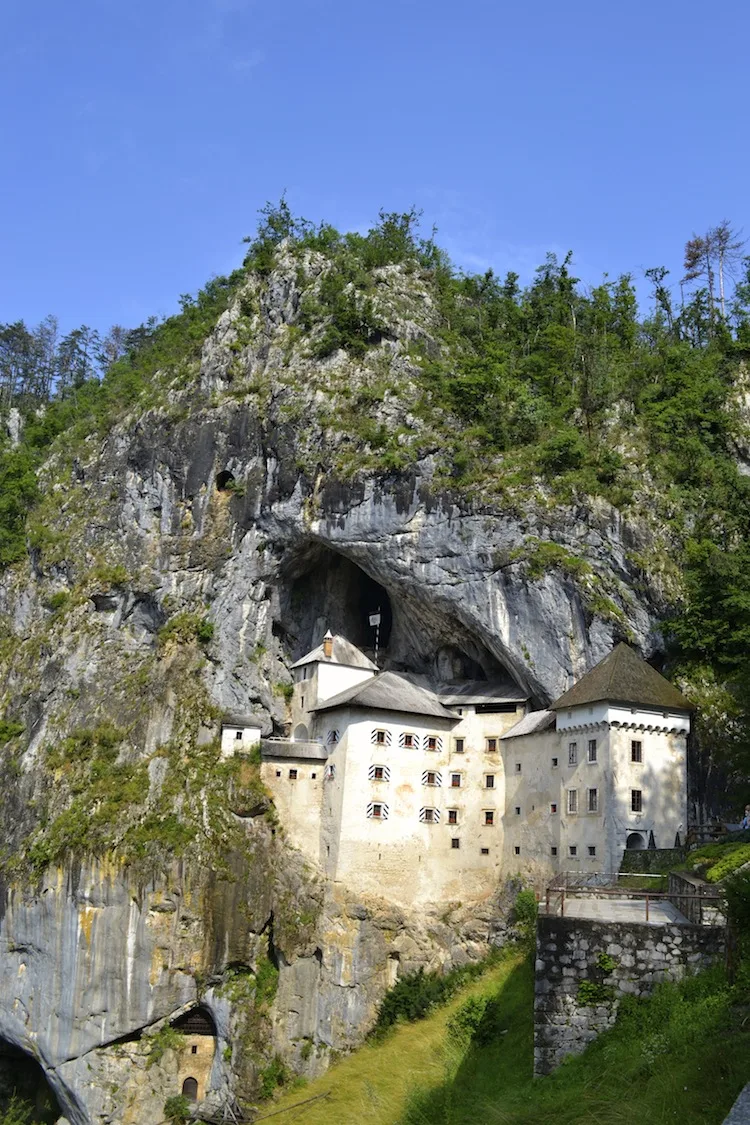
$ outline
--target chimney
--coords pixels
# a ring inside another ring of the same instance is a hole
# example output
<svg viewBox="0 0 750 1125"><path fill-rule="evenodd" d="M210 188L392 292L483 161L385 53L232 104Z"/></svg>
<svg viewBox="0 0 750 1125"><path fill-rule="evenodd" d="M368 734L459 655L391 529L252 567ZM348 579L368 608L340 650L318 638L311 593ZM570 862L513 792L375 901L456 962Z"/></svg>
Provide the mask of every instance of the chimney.
<svg viewBox="0 0 750 1125"><path fill-rule="evenodd" d="M331 659L333 651L333 636L328 629L323 640L323 654L326 659Z"/></svg>

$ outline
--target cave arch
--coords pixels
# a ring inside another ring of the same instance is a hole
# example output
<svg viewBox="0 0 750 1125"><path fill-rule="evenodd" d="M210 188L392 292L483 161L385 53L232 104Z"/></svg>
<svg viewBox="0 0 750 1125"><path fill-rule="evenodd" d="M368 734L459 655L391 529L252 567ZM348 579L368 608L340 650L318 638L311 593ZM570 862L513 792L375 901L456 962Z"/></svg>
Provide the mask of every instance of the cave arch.
<svg viewBox="0 0 750 1125"><path fill-rule="evenodd" d="M284 638L291 661L298 659L318 645L327 630L344 636L374 660L376 631L370 624L370 616L380 610L377 662L380 668L423 675L445 682L464 680L492 680L506 682L509 687L519 687L518 677L457 617L455 608L430 597L429 588L422 590L403 581L391 581L387 574L371 573L353 557L318 541L300 541L288 550L282 565L278 615L273 625L275 634Z"/></svg>
<svg viewBox="0 0 750 1125"><path fill-rule="evenodd" d="M219 472L216 476L215 483L217 491L222 492L230 490L235 481L234 473L226 469Z"/></svg>
<svg viewBox="0 0 750 1125"><path fill-rule="evenodd" d="M0 1112L4 1111L14 1095L33 1108L33 1120L41 1125L52 1125L62 1116L63 1111L41 1065L29 1053L0 1038Z"/></svg>

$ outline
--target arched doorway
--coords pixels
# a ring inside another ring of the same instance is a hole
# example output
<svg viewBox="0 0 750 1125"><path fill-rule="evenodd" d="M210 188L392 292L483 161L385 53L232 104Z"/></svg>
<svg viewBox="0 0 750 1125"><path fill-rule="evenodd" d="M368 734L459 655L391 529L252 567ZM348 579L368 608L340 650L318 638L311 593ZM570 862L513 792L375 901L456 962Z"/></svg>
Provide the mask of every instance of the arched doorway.
<svg viewBox="0 0 750 1125"><path fill-rule="evenodd" d="M293 736L293 741L298 742L304 742L309 740L309 734L307 726L303 723L299 723L294 729Z"/></svg>
<svg viewBox="0 0 750 1125"><path fill-rule="evenodd" d="M626 850L645 850L645 841L643 835L638 832L632 832L627 835L626 846Z"/></svg>
<svg viewBox="0 0 750 1125"><path fill-rule="evenodd" d="M182 1091L182 1095L190 1101L197 1102L198 1090L198 1081L193 1077L188 1077L183 1081Z"/></svg>

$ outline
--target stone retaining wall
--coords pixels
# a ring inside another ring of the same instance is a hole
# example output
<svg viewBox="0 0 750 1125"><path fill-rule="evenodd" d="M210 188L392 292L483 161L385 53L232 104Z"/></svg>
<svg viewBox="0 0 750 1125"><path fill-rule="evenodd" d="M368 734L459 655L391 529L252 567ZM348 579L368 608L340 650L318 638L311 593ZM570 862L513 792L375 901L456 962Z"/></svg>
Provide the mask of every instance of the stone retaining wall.
<svg viewBox="0 0 750 1125"><path fill-rule="evenodd" d="M685 848L672 848L670 849L659 849L625 850L623 854L620 871L624 873L643 874L663 871L667 865L681 863L685 855Z"/></svg>
<svg viewBox="0 0 750 1125"><path fill-rule="evenodd" d="M568 1055L580 1053L598 1034L614 1024L619 1000L624 994L646 996L658 982L677 979L707 967L725 954L726 941L724 928L689 925L657 925L601 921L540 915L538 922L535 991L534 1074L548 1074ZM600 996L591 1003L583 1003L579 991L582 981L600 986ZM603 969L600 958L606 956Z"/></svg>

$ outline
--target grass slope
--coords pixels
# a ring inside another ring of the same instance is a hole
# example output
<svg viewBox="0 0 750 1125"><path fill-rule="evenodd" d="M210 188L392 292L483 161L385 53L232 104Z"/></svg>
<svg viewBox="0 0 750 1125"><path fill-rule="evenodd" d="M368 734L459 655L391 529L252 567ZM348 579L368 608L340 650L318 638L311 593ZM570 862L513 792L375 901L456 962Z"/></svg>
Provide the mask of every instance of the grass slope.
<svg viewBox="0 0 750 1125"><path fill-rule="evenodd" d="M678 987L663 985L648 1002L624 1002L616 1028L593 1044L584 1055L566 1062L553 1076L535 1080L531 1078L533 995L532 960L517 955L462 991L450 1004L418 1024L400 1026L385 1042L365 1046L304 1089L289 1092L275 1107L274 1125L357 1125L365 1119L369 1125L471 1125L478 1121L508 1125L533 1125L549 1117L559 1125L580 1122L632 1125L633 1121L719 1125L744 1083L750 1080L750 1021L747 1007L738 1007L721 969L703 974ZM447 1034L447 1022L469 996L492 996L499 1012L498 1035L489 1045L460 1048ZM329 1090L330 1096L315 1103L294 1105Z"/></svg>

